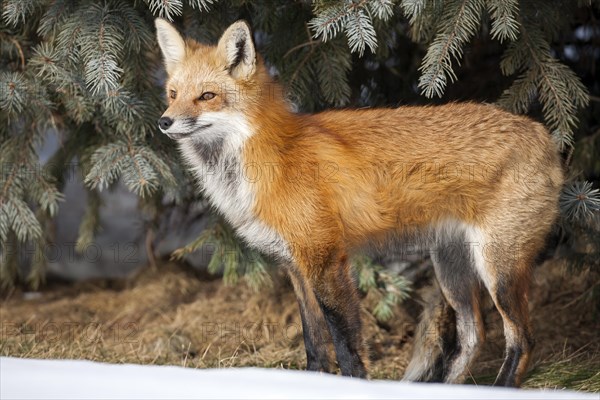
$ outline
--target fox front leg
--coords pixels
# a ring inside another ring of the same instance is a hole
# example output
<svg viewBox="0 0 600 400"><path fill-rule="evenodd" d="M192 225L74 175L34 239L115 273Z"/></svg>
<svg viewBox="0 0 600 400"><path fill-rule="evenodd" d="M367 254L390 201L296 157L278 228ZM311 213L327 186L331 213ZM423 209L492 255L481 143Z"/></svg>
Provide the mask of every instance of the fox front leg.
<svg viewBox="0 0 600 400"><path fill-rule="evenodd" d="M367 378L368 358L367 349L362 334L362 323L360 315L361 308L357 290L351 278L350 265L346 256L340 254L325 258L330 260L321 265L312 265L312 267L305 267L304 271L308 272L304 278L307 286L311 288L325 320L334 345L337 361L342 375L363 378ZM317 315L313 305L308 314Z"/></svg>
<svg viewBox="0 0 600 400"><path fill-rule="evenodd" d="M327 325L314 291L295 266L288 266L287 271L295 291L299 307L301 317L307 361L307 371L331 372L328 350L331 339L328 333Z"/></svg>

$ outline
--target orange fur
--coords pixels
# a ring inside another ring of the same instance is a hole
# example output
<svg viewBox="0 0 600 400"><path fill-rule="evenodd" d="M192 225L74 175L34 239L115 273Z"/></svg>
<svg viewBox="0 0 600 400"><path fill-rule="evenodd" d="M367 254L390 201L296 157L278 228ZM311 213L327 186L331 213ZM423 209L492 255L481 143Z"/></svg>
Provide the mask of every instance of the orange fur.
<svg viewBox="0 0 600 400"><path fill-rule="evenodd" d="M451 280L441 284L444 294L457 313L457 321L471 320L478 325L476 334L484 338L478 304L479 282L484 284L501 311L509 337L521 338L507 352L514 351L519 360L517 372L503 366L503 383L517 385L529 355L531 339L526 303L530 266L557 214L557 199L563 180L559 156L545 128L540 124L489 105L457 103L440 106L328 111L312 115L293 114L284 98L282 89L270 78L260 58L255 55L248 27L239 21L226 31L218 46L204 46L188 39L182 52L183 41L173 29L158 21L159 37L169 73L166 94L173 96L163 117L177 122L189 149L184 151L191 167L197 168L192 144L214 150L216 141L206 145L208 135L240 135L226 143L243 143L237 151L252 205L241 215L234 202L223 212L236 229L252 232L274 232L273 237L282 239L289 253L283 260L292 265L295 286L306 313L315 314L315 304L320 304L332 334L342 372L362 376L368 360L360 332L359 306L348 271L348 254L366 243L383 243L391 236L409 237L420 232L453 235L460 231L468 238L479 238L488 248L475 251L468 274L475 276L468 299L455 298ZM460 381L465 372L451 366L448 381ZM229 198L215 188L210 200ZM231 121L227 133L212 125ZM199 97L207 91L216 96L206 102ZM325 356L314 364L326 371ZM462 362L468 367L471 355L467 354ZM507 282L519 290L507 292ZM320 318L305 318L316 325ZM195 122L201 128L185 128ZM510 258L518 248L518 259ZM445 272L442 261L438 275ZM231 193L243 193L235 187Z"/></svg>

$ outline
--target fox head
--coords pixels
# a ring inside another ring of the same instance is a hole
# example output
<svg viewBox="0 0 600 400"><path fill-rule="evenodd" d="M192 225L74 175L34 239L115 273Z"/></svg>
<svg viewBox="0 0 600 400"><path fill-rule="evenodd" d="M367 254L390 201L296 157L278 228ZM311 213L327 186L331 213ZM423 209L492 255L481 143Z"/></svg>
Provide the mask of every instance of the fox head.
<svg viewBox="0 0 600 400"><path fill-rule="evenodd" d="M190 39L185 40L173 26L165 20L160 18L155 21L158 42L163 55L168 78L166 82L166 92L169 106L158 121L159 129L173 139L180 140L209 141L218 140L241 131L240 125L244 125L244 111L253 101L254 78L257 72L257 58L249 27L245 21L234 22L224 33L216 46L207 46Z"/></svg>

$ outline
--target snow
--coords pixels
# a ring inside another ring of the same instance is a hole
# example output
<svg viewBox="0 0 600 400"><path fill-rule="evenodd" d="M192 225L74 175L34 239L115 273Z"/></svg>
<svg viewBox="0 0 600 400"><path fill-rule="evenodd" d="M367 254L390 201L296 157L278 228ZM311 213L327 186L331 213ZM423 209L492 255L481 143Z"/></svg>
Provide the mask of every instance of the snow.
<svg viewBox="0 0 600 400"><path fill-rule="evenodd" d="M524 390L457 385L424 384L390 381L369 381L324 374L288 370L249 368L215 369L195 369L170 366L124 365L100 363L88 361L23 359L1 357L0 362L0 399L153 399L164 398L187 399L191 398L210 399L309 399L313 398L350 399L509 399L591 399L598 400L598 395L565 391L537 390Z"/></svg>

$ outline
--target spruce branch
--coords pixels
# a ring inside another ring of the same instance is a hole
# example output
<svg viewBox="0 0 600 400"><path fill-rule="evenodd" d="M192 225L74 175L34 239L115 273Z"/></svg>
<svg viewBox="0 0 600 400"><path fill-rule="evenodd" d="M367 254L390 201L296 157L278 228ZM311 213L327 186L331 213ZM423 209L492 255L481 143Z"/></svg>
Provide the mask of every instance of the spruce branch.
<svg viewBox="0 0 600 400"><path fill-rule="evenodd" d="M59 82L61 85L69 75L61 65L60 55L58 50L49 42L42 42L33 48L33 55L30 59L29 64L36 73L36 77L43 79L46 82Z"/></svg>
<svg viewBox="0 0 600 400"><path fill-rule="evenodd" d="M550 46L540 29L525 21L521 21L521 34L518 41L512 43L505 53L500 67L505 75L519 71L525 71L501 97L499 103L513 112L522 112L527 110L530 102L524 101L524 88L531 92L534 84L541 103L545 121L551 129L555 140L562 151L572 145L572 132L577 124L577 113L578 109L586 106L590 100L587 90L581 81L571 69L557 60L551 55Z"/></svg>
<svg viewBox="0 0 600 400"><path fill-rule="evenodd" d="M110 143L101 147L94 151L91 160L91 168L84 180L85 184L91 189L103 190L112 184L119 176L122 172L127 154L127 144L120 141L114 143Z"/></svg>
<svg viewBox="0 0 600 400"><path fill-rule="evenodd" d="M145 146L139 146L136 150L140 157L146 160L157 173L161 180L160 186L163 190L167 190L177 185L177 180L174 175L171 166L164 162L162 157L156 153L153 149Z"/></svg>
<svg viewBox="0 0 600 400"><path fill-rule="evenodd" d="M32 135L30 133L21 137L11 137L0 145L0 158L3 162L0 165L0 203L3 203L12 197L23 198L25 195L25 190L30 172L35 169L35 164L34 153L32 145Z"/></svg>
<svg viewBox="0 0 600 400"><path fill-rule="evenodd" d="M338 40L332 40L318 47L318 60L316 63L317 76L321 93L323 94L325 101L336 106L342 106L346 105L350 98L351 90L347 76L351 68L351 57L346 47Z"/></svg>
<svg viewBox="0 0 600 400"><path fill-rule="evenodd" d="M12 197L2 202L6 204L5 212L6 212L10 229L15 233L17 239L21 242L25 242L38 239L41 237L42 233L41 225L33 212L25 202L18 198Z"/></svg>
<svg viewBox="0 0 600 400"><path fill-rule="evenodd" d="M556 60L549 60L540 66L539 75L539 97L541 102L545 120L553 130L552 133L553 137L558 144L561 151L573 145L573 129L577 126L578 120L576 115L578 108L586 106L588 102L588 95L587 90L576 75L570 68Z"/></svg>
<svg viewBox="0 0 600 400"><path fill-rule="evenodd" d="M72 64L72 68L76 66L80 60L80 50L78 44L81 36L84 31L85 22L82 16L83 11L80 9L70 15L63 24L58 34L56 41L56 46L62 59L67 60Z"/></svg>
<svg viewBox="0 0 600 400"><path fill-rule="evenodd" d="M15 27L20 24L25 23L27 17L31 15L34 11L35 7L39 5L40 2L35 0L4 0L2 7L2 17L5 22L9 25Z"/></svg>
<svg viewBox="0 0 600 400"><path fill-rule="evenodd" d="M592 183L586 181L582 182L573 182L565 186L560 197L560 205L561 213L567 220L584 225L596 213L600 212L600 193L599 189L593 189Z"/></svg>
<svg viewBox="0 0 600 400"><path fill-rule="evenodd" d="M119 87L119 82L123 69L118 65L123 53L124 35L115 12L106 5L93 5L86 10L82 16L86 23L79 41L80 50L83 57L84 65L85 83L93 95L103 94Z"/></svg>
<svg viewBox="0 0 600 400"><path fill-rule="evenodd" d="M372 15L381 20L386 21L393 16L393 12L394 2L391 0L371 0L368 4L368 8L371 14Z"/></svg>
<svg viewBox="0 0 600 400"><path fill-rule="evenodd" d="M514 80L510 87L503 92L497 103L501 107L514 113L525 113L528 111L531 104L537 96L537 72L533 69L529 69Z"/></svg>
<svg viewBox="0 0 600 400"><path fill-rule="evenodd" d="M347 15L347 10L343 1L338 2L330 5L322 10L316 9L317 12L315 17L308 23L310 29L315 32L313 36L316 39L320 38L324 41L330 40L338 34L344 28ZM315 6L319 6L317 2Z"/></svg>
<svg viewBox="0 0 600 400"><path fill-rule="evenodd" d="M194 9L198 9L199 11L208 12L210 11L210 7L214 5L218 0L188 0L188 4Z"/></svg>
<svg viewBox="0 0 600 400"><path fill-rule="evenodd" d="M41 211L53 215L57 212L57 202L61 200L62 196L56 188L40 170L37 157L33 147L34 131L29 131L27 134L10 138L0 148L0 154L2 161L0 179L0 239L5 242L12 232L18 241L23 242L39 239L42 234L40 222L31 208L25 201L28 197L41 207Z"/></svg>
<svg viewBox="0 0 600 400"><path fill-rule="evenodd" d="M14 117L20 116L28 102L29 88L27 80L24 74L20 72L4 72L0 72L0 109L7 113L7 117Z"/></svg>
<svg viewBox="0 0 600 400"><path fill-rule="evenodd" d="M345 27L345 31L349 46L352 52L355 52L362 56L366 47L368 47L373 52L375 52L377 45L376 33L370 16L366 13L364 9L357 8L353 8L348 12Z"/></svg>
<svg viewBox="0 0 600 400"><path fill-rule="evenodd" d="M48 37L59 29L68 18L75 8L75 0L53 0L49 5L41 17L37 30L38 35L44 37Z"/></svg>
<svg viewBox="0 0 600 400"><path fill-rule="evenodd" d="M59 202L64 201L64 196L57 188L54 181L43 167L40 172L35 174L34 178L30 181L29 192L31 193L31 197L39 204L40 208L43 212L47 213L49 217L54 217L58 212Z"/></svg>
<svg viewBox="0 0 600 400"><path fill-rule="evenodd" d="M418 85L425 97L442 96L448 81L452 82L456 80L456 76L453 70L452 61L460 62L462 55L462 47L476 32L479 26L482 10L482 2L478 0L450 0L445 6L439 29L434 40L429 46L420 68L421 74Z"/></svg>
<svg viewBox="0 0 600 400"><path fill-rule="evenodd" d="M308 95L313 91L313 87L316 77L313 60L314 55L316 51L316 43L312 40L308 26L306 26L306 30L309 41L300 45L296 46L286 52L283 58L285 59L296 51L300 53L288 63L283 71L284 78L288 83L290 93L290 97L294 98L294 101L299 103L304 100L303 105L310 109L314 107L308 106L307 102L315 100Z"/></svg>
<svg viewBox="0 0 600 400"><path fill-rule="evenodd" d="M102 146L94 152L91 158L91 168L85 179L86 185L91 189L97 189L101 190L109 186L120 178L129 190L141 197L145 197L151 195L161 187L174 186L176 181L171 169L151 150L142 144L134 143L129 137L127 141L119 141Z"/></svg>
<svg viewBox="0 0 600 400"><path fill-rule="evenodd" d="M403 0L400 5L404 14L409 20L411 28L410 31L410 35L415 42L429 43L433 37L443 10L443 2L436 0Z"/></svg>
<svg viewBox="0 0 600 400"><path fill-rule="evenodd" d="M393 3L389 0L361 0L357 1L347 0L340 0L332 2L314 1L313 6L315 17L309 21L308 26L314 33L313 38L320 38L325 42L330 40L337 36L341 31L345 32L350 50L362 56L367 46L373 53L377 48L377 39L372 17L387 21L393 13Z"/></svg>
<svg viewBox="0 0 600 400"><path fill-rule="evenodd" d="M6 201L0 201L0 246L7 242L11 225L11 220L9 216L9 203Z"/></svg>
<svg viewBox="0 0 600 400"><path fill-rule="evenodd" d="M177 260L181 261L188 255L196 251L205 245L214 241L214 228L207 228L201 233L195 239L184 246L173 251L170 257L171 260ZM208 271L211 271L210 267Z"/></svg>
<svg viewBox="0 0 600 400"><path fill-rule="evenodd" d="M519 9L518 0L487 0L487 7L492 20L491 36L495 39L499 39L502 43L505 40L517 41L519 30L519 24L517 20Z"/></svg>
<svg viewBox="0 0 600 400"><path fill-rule="evenodd" d="M268 270L269 266L259 253L253 250L249 250L244 255L247 260L245 263L245 270L242 277L249 287L256 292L267 287L271 287L273 283Z"/></svg>
<svg viewBox="0 0 600 400"><path fill-rule="evenodd" d="M132 93L122 89L117 90L109 90L99 103L101 107L102 115L107 123L116 130L119 134L132 136L139 140L143 140L145 135L156 130L153 116L148 106L148 103L143 101Z"/></svg>
<svg viewBox="0 0 600 400"><path fill-rule="evenodd" d="M136 54L140 53L143 49L149 48L153 42L153 33L149 28L147 23L133 7L128 2L119 2L115 4L114 11L121 31L127 39L125 42L125 46L129 52Z"/></svg>
<svg viewBox="0 0 600 400"><path fill-rule="evenodd" d="M258 252L249 249L239 242L232 229L222 220L215 221L194 240L187 245L173 252L170 258L180 260L197 250L211 250L212 254L207 269L211 274L223 273L224 284L235 284L239 282L241 275L250 288L257 290L273 285L268 270L268 264Z"/></svg>
<svg viewBox="0 0 600 400"><path fill-rule="evenodd" d="M65 108L67 116L73 119L74 122L80 125L90 121L94 117L95 105L90 94L83 85L71 85L71 86L59 91L59 95L61 102Z"/></svg>
<svg viewBox="0 0 600 400"><path fill-rule="evenodd" d="M410 282L401 275L394 274L389 272L382 266L373 262L373 260L366 256L357 256L352 261L352 265L358 275L358 286L361 291L374 298L376 302L372 312L376 319L383 322L390 319L393 315L393 307L399 304L410 296L412 290Z"/></svg>
<svg viewBox="0 0 600 400"><path fill-rule="evenodd" d="M132 192L141 197L145 197L154 193L159 188L159 181L157 173L149 162L137 152L137 147L130 145L128 149L128 156L123 164L123 168L121 177L123 182L128 188Z"/></svg>
<svg viewBox="0 0 600 400"><path fill-rule="evenodd" d="M234 235L225 235L220 238L221 242L218 248L219 252L217 254L218 259L222 267L223 275L223 282L227 285L235 285L239 280L241 271L239 268L242 264L241 260L242 252L239 241L237 239Z"/></svg>
<svg viewBox="0 0 600 400"><path fill-rule="evenodd" d="M153 15L168 19L170 21L172 21L174 16L178 16L182 14L183 4L181 0L144 0L147 4L149 8Z"/></svg>
<svg viewBox="0 0 600 400"><path fill-rule="evenodd" d="M400 6L403 11L405 16L408 18L411 25L416 23L417 19L422 16L424 11L428 4L432 2L432 0L402 0Z"/></svg>

